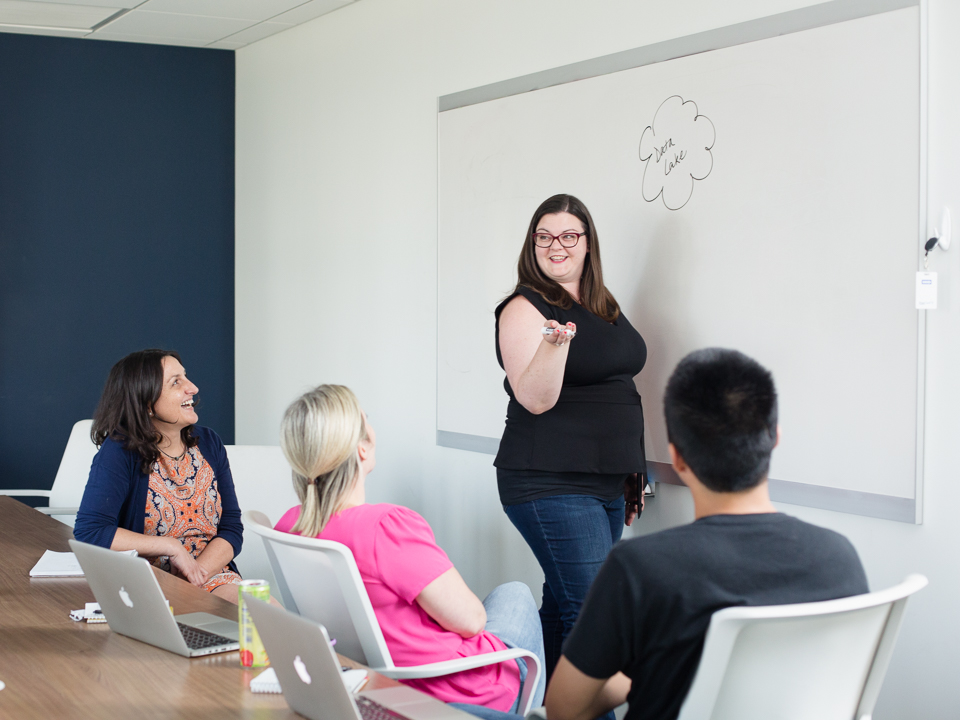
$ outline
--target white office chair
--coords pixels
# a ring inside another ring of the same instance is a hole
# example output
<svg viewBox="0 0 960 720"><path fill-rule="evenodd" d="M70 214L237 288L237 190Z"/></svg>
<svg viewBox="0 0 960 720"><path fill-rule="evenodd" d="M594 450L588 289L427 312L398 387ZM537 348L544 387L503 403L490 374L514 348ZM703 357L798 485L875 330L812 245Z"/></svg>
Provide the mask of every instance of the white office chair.
<svg viewBox="0 0 960 720"><path fill-rule="evenodd" d="M44 497L49 499L49 506L35 508L73 528L93 459L98 450L91 440L92 419L75 422L70 434L54 481L50 490L31 489L0 490L0 495L17 496Z"/></svg>
<svg viewBox="0 0 960 720"><path fill-rule="evenodd" d="M237 445L225 445L239 505L242 510L257 508L271 517L279 517L299 502L293 487L290 468L279 446ZM243 534L243 547L236 561L240 574L246 579L266 579L272 588L276 586L276 581L260 535L245 526Z"/></svg>
<svg viewBox="0 0 960 720"><path fill-rule="evenodd" d="M870 720L892 654L908 597L928 585L923 575L910 575L899 585L883 591L829 601L777 606L726 608L715 613L711 619L699 667L677 720Z"/></svg>
<svg viewBox="0 0 960 720"><path fill-rule="evenodd" d="M329 634L337 640L337 651L389 677L400 679L437 677L522 657L527 661L528 673L522 689L519 712L523 714L529 711L542 669L536 655L524 649L512 649L418 666L398 667L394 665L351 551L340 543L303 537L273 530L268 518L262 512L251 511L244 513L244 524L262 537L277 581L276 588L286 609L325 626Z"/></svg>

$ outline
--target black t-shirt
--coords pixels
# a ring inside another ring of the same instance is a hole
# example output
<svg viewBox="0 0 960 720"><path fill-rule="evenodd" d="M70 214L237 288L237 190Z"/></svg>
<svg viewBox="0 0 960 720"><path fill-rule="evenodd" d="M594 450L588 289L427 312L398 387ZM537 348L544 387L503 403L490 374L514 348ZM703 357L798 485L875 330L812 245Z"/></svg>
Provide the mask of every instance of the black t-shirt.
<svg viewBox="0 0 960 720"><path fill-rule="evenodd" d="M577 622L563 648L563 654L582 672L593 678L607 678L620 671L632 679L627 720L673 720L677 716L696 672L711 614L726 607L775 605L829 600L868 592L866 576L854 547L844 536L779 513L708 516L688 525L621 542L608 556L589 592Z"/></svg>
<svg viewBox="0 0 960 720"><path fill-rule="evenodd" d="M504 430L494 465L499 469L544 471L552 473L585 473L609 475L645 472L642 404L633 379L642 369L646 360L646 344L622 313L610 324L575 302L566 310L549 304L535 291L522 287L497 307L495 335L498 362L503 366L499 342L499 317L506 305L517 295L522 295L546 318L562 323L575 322L578 332L569 347L560 394L554 407L538 415L531 414L516 399L508 380L504 379L504 387L510 397ZM519 499L513 496L506 505Z"/></svg>

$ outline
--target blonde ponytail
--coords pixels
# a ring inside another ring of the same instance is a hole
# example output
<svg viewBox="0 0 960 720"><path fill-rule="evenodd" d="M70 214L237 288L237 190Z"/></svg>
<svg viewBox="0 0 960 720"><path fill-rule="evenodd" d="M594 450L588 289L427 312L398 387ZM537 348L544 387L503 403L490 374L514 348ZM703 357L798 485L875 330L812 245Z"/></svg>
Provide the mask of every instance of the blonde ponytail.
<svg viewBox="0 0 960 720"><path fill-rule="evenodd" d="M283 452L292 469L293 485L302 505L300 515L292 530L310 538L320 533L353 489L360 472L360 462L357 450L359 443L367 438L362 411L355 395L347 387L338 385L321 385L298 398L287 408L281 424L280 443Z"/></svg>

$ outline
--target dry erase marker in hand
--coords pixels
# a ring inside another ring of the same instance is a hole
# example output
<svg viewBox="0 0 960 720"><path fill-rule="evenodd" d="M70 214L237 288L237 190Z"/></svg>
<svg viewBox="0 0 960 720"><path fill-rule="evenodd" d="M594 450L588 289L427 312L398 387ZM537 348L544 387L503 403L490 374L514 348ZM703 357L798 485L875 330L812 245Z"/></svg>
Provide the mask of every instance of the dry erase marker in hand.
<svg viewBox="0 0 960 720"><path fill-rule="evenodd" d="M544 336L548 336L555 333L567 336L572 339L576 335L576 331L566 326L561 326L557 328L547 327L543 327L541 331Z"/></svg>

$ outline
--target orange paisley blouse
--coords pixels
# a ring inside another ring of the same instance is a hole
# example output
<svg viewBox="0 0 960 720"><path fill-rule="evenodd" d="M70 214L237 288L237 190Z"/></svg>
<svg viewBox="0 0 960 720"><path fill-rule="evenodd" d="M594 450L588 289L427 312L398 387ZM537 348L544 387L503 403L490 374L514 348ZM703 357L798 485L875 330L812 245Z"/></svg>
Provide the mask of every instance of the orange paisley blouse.
<svg viewBox="0 0 960 720"><path fill-rule="evenodd" d="M211 540L216 536L222 509L221 502L212 468L196 446L188 449L179 460L163 455L154 463L149 477L144 528L144 535L172 536L178 539L195 558L199 556ZM211 591L222 585L239 583L242 577L226 565L222 570L208 579L202 588ZM152 564L169 573L173 570L168 556L153 558Z"/></svg>

